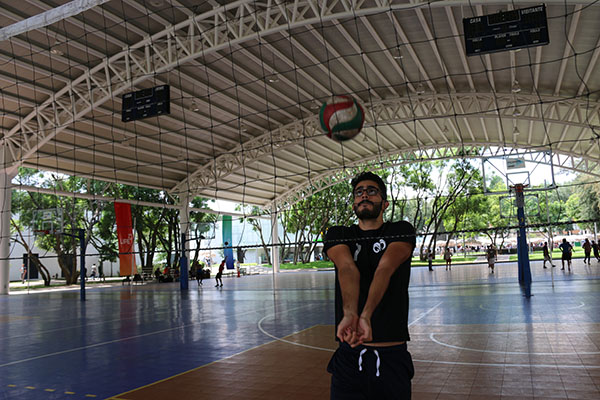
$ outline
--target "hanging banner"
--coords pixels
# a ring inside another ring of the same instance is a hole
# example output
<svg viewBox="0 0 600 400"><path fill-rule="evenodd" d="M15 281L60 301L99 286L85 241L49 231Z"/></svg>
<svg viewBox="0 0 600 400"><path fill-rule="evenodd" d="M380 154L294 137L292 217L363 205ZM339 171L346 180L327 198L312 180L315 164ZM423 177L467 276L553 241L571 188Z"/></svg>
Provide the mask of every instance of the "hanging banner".
<svg viewBox="0 0 600 400"><path fill-rule="evenodd" d="M232 217L230 216L224 215L222 221L222 237L224 249L224 255L226 258L226 265L227 269L234 269L234 261L232 245Z"/></svg>
<svg viewBox="0 0 600 400"><path fill-rule="evenodd" d="M117 230L119 249L120 276L130 276L136 274L135 267L134 243L133 236L133 230L131 214L131 205L126 203L120 203L114 202Z"/></svg>

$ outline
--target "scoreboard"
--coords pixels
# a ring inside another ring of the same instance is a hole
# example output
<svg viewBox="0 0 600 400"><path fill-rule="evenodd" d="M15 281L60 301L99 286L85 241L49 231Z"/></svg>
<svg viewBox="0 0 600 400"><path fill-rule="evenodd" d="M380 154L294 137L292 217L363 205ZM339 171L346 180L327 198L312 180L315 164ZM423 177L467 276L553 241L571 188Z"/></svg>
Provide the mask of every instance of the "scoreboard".
<svg viewBox="0 0 600 400"><path fill-rule="evenodd" d="M537 6L470 18L464 18L463 22L466 52L468 56L476 55L548 44L549 38L545 4Z"/></svg>
<svg viewBox="0 0 600 400"><path fill-rule="evenodd" d="M162 85L154 87L124 94L122 98L122 122L133 121L158 115L170 113L170 85Z"/></svg>

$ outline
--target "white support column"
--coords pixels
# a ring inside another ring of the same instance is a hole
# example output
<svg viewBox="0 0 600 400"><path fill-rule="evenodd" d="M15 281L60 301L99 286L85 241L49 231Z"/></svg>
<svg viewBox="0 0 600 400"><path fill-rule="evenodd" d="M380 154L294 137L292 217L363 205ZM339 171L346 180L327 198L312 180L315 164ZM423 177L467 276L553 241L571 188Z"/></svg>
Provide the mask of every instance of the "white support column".
<svg viewBox="0 0 600 400"><path fill-rule="evenodd" d="M279 245L278 234L278 227L277 208L275 203L273 203L271 215L271 223L272 245L272 257L273 273L279 273L280 260L279 259L279 248L278 243Z"/></svg>
<svg viewBox="0 0 600 400"><path fill-rule="evenodd" d="M0 295L9 295L10 249L10 241L11 237L10 230L12 180L17 173L7 173L7 160L8 162L7 148L3 147L0 151Z"/></svg>
<svg viewBox="0 0 600 400"><path fill-rule="evenodd" d="M190 227L189 216L190 218L190 200L189 191L180 195L181 206L180 213L180 229L181 233L186 234L188 241L190 237L187 237L189 235ZM183 245L186 250L186 256L188 256L188 246L186 241Z"/></svg>

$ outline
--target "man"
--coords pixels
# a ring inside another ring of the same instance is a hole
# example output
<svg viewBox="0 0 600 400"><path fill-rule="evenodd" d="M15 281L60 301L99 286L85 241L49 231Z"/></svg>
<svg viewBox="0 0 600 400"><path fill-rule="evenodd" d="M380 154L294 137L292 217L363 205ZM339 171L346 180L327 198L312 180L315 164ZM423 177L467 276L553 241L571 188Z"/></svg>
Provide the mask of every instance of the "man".
<svg viewBox="0 0 600 400"><path fill-rule="evenodd" d="M202 286L203 276L203 267L201 263L197 261L194 262L195 269L196 279L198 283L198 287L200 287L201 284Z"/></svg>
<svg viewBox="0 0 600 400"><path fill-rule="evenodd" d="M571 271L572 247L573 248L571 244L567 242L566 238L562 238L562 242L559 246L560 250L561 248L562 254L561 260L562 262L562 266L561 270L564 270L565 265L565 261L567 261L568 266L568 270Z"/></svg>
<svg viewBox="0 0 600 400"><path fill-rule="evenodd" d="M223 287L222 278L223 271L226 263L227 255L222 261L219 267L218 272L216 275L215 280L216 278L216 283L215 287ZM220 282L220 286L219 284Z"/></svg>
<svg viewBox="0 0 600 400"><path fill-rule="evenodd" d="M594 256L597 260L599 263L600 261L599 247L598 244L594 241L592 240L591 245L593 250Z"/></svg>
<svg viewBox="0 0 600 400"><path fill-rule="evenodd" d="M591 265L591 256L592 246L588 238L586 238L582 246L582 247L584 250L584 259L583 261L585 265L587 259L588 266L589 265Z"/></svg>
<svg viewBox="0 0 600 400"><path fill-rule="evenodd" d="M546 264L547 260L552 265L550 266L555 267L555 263L554 265L549 251L549 250L547 242L544 242L543 249L543 255L544 259L543 264L543 268L546 269Z"/></svg>
<svg viewBox="0 0 600 400"><path fill-rule="evenodd" d="M412 359L405 343L409 340L408 323L408 287L410 278L411 256L417 239L413 226L407 222L383 223L383 212L389 205L386 199L386 185L380 177L370 172L364 172L351 181L353 208L359 224L348 227L337 226L329 229L326 236L324 250L335 265L336 275L335 306L336 338L340 343L327 368L332 375L331 386L331 399L411 399L411 380L414 374Z"/></svg>
<svg viewBox="0 0 600 400"><path fill-rule="evenodd" d="M447 247L446 246L444 253L444 258L446 265L446 270L451 270L451 265L452 255L451 250Z"/></svg>
<svg viewBox="0 0 600 400"><path fill-rule="evenodd" d="M487 249L486 255L488 262L488 267L491 268L491 274L494 274L494 270L496 258L496 252L494 246L490 244Z"/></svg>

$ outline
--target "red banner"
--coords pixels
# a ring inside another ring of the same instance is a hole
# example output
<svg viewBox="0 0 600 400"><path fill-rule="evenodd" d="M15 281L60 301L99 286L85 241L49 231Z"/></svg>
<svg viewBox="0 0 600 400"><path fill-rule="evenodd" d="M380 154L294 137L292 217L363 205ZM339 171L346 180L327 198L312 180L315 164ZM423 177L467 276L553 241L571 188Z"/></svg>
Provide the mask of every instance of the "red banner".
<svg viewBox="0 0 600 400"><path fill-rule="evenodd" d="M117 235L119 243L120 276L129 276L137 273L135 265L134 245L131 212L130 204L124 203L120 203L114 202L117 230Z"/></svg>

